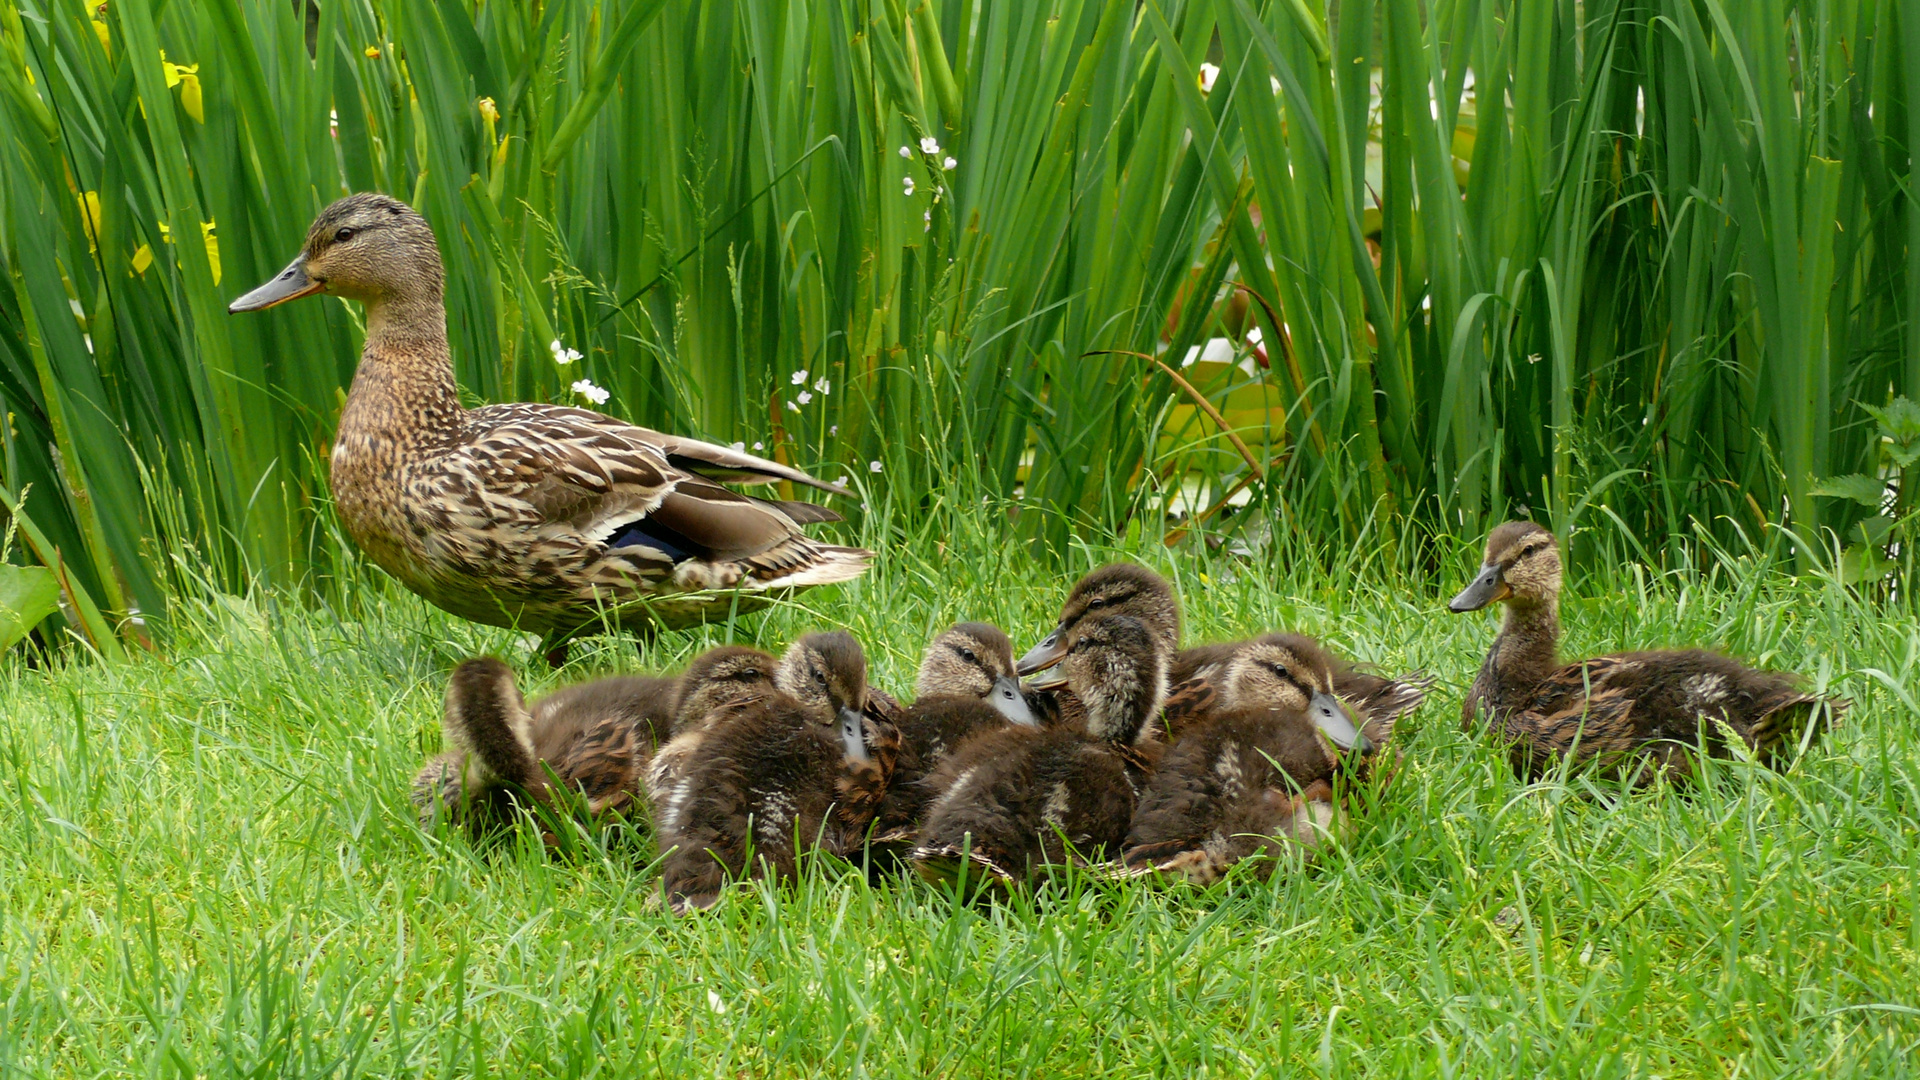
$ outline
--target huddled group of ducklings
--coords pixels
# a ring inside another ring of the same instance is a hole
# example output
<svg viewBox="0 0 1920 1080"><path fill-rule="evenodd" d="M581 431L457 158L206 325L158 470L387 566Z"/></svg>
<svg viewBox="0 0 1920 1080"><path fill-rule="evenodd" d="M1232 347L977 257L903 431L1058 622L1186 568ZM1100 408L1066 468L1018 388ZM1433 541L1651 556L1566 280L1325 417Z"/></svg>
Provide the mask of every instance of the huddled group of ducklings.
<svg viewBox="0 0 1920 1080"><path fill-rule="evenodd" d="M736 645L706 651L678 677L612 677L572 686L524 705L507 666L491 658L462 663L446 692L445 751L418 774L413 794L426 826L443 819L478 832L512 825L524 799L605 813L650 808L666 901L678 913L713 906L733 880L792 876L809 848L885 866L907 861L926 879L1015 885L1075 864L1117 876L1168 874L1207 884L1249 857L1313 851L1353 823L1352 783L1392 769L1394 724L1425 701L1431 680L1419 674L1391 678L1352 667L1303 634L1283 633L1181 649L1178 600L1164 578L1136 564L1098 568L1073 587L1053 632L1016 662L1008 635L989 623L958 623L927 646L910 706L869 685L863 648L845 631L807 633L778 657ZM1765 762L1781 758L1845 706L1798 690L1796 679L1702 651L1628 652L1563 667L1557 657L1560 557L1551 532L1517 521L1494 530L1480 575L1449 605L1458 612L1504 603L1504 624L1463 706L1463 724L1484 721L1510 749L1517 774L1532 779L1562 760L1610 769L1630 783L1686 778L1695 752L1725 756L1731 734ZM1256 859L1254 873L1269 872L1277 858Z"/></svg>

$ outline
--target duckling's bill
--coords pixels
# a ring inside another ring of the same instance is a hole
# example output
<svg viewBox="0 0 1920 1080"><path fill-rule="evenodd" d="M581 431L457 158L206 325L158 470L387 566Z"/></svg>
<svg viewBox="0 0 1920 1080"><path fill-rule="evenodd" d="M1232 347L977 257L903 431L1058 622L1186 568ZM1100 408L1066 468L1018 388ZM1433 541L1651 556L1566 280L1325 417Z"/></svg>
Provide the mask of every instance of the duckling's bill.
<svg viewBox="0 0 1920 1080"><path fill-rule="evenodd" d="M1048 636L1032 648L1016 663L1016 672L1023 677L1052 667L1065 657L1067 650L1064 638L1064 628L1057 626Z"/></svg>
<svg viewBox="0 0 1920 1080"><path fill-rule="evenodd" d="M1355 723L1349 709L1332 695L1323 692L1314 694L1309 703L1308 710L1310 718L1321 734L1341 750L1358 751L1363 754L1371 752L1374 746Z"/></svg>
<svg viewBox="0 0 1920 1080"><path fill-rule="evenodd" d="M1041 690L1052 690L1064 688L1067 684L1067 678L1065 673L1060 667L1053 667L1028 680L1027 685L1030 689Z"/></svg>
<svg viewBox="0 0 1920 1080"><path fill-rule="evenodd" d="M1027 702L1017 679L1007 676L1002 676L994 681L988 700L996 711L1012 724L1029 727L1038 727L1038 721Z"/></svg>
<svg viewBox="0 0 1920 1080"><path fill-rule="evenodd" d="M1505 582L1500 565L1489 564L1482 567L1481 573L1464 589L1449 602L1449 609L1455 613L1464 613L1482 609L1511 595L1511 587Z"/></svg>
<svg viewBox="0 0 1920 1080"><path fill-rule="evenodd" d="M838 712L845 755L850 760L865 761L871 759L865 741L864 720L862 714L857 710L842 707Z"/></svg>
<svg viewBox="0 0 1920 1080"><path fill-rule="evenodd" d="M304 252L298 256L279 274L264 284L238 298L229 305L229 314L261 310L323 290L326 282L312 279L306 271L306 256Z"/></svg>

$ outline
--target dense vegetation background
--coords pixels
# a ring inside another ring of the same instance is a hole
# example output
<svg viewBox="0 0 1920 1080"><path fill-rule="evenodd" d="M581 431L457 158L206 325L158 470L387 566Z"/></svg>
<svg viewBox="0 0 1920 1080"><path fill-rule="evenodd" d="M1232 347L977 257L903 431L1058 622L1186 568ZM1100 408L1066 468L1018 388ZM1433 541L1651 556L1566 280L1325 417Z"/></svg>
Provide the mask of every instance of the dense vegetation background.
<svg viewBox="0 0 1920 1080"><path fill-rule="evenodd" d="M1911 186L1920 21L1890 0L1349 0L1326 11L1305 0L808 0L804 2L245 0L0 0L0 374L7 498L31 490L15 560L61 562L73 611L163 613L174 552L223 582L323 582L337 564L323 522L325 448L358 353L358 311L331 299L230 319L223 304L285 265L317 209L349 190L378 188L415 201L441 235L459 379L477 400L569 399L582 378L610 391L609 412L770 452L898 492L903 523L939 517L956 500L1018 503L1017 529L1059 552L1077 525L1165 532L1169 513L1256 548L1271 528L1373 546L1428 567L1434 537L1465 537L1521 507L1558 527L1603 524L1615 552L1667 564L1703 535L1740 546L1794 525L1803 570L1850 546L1845 573L1868 584L1898 570L1920 430L1920 335L1907 319L1920 279Z"/></svg>

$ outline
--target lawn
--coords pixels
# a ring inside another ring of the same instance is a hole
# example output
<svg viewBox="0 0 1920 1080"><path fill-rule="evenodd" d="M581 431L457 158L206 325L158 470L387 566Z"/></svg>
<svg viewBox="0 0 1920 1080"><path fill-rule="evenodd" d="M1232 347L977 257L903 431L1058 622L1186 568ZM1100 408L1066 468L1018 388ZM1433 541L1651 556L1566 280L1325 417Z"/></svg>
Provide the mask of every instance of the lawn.
<svg viewBox="0 0 1920 1080"><path fill-rule="evenodd" d="M1075 878L1002 904L963 905L914 881L871 887L848 865L816 865L801 885L741 892L708 916L677 921L659 905L648 836L602 831L576 860L550 860L534 840L488 852L416 827L405 785L438 738L439 695L451 664L482 651L503 654L538 688L604 671L675 665L728 631L662 635L636 661L630 642L604 638L558 674L536 664L530 640L443 617L370 570L347 582L351 608L182 594L160 651L114 667L69 654L34 669L15 651L0 678L0 896L0 1076L699 1075L1742 1075L1902 1073L1920 1045L1919 734L1913 700L1920 634L1913 617L1877 612L1829 582L1729 558L1702 572L1577 574L1567 606L1568 651L1708 643L1808 676L1856 702L1843 727L1783 775L1732 762L1700 789L1623 797L1579 780L1522 786L1496 749L1457 730L1458 701L1493 632L1489 618L1444 613L1476 554L1463 542L1431 577L1331 559L1080 546L1064 572L1032 559L982 514L970 527L891 551L867 579L733 628L737 638L776 648L806 626L848 626L867 644L878 684L906 691L923 641L953 619L997 619L1023 648L1049 624L1071 575L1107 558L1138 556L1175 576L1195 641L1286 625L1318 634L1352 658L1437 674L1435 697L1400 728L1406 766L1349 846L1316 865L1200 892Z"/></svg>

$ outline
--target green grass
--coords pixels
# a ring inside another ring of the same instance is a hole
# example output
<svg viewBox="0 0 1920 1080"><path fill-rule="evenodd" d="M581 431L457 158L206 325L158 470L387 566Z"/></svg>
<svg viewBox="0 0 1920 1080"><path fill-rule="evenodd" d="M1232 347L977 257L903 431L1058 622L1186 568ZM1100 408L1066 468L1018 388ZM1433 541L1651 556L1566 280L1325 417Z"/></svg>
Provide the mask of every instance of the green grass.
<svg viewBox="0 0 1920 1080"><path fill-rule="evenodd" d="M186 595L163 651L120 665L4 659L0 711L0 1076L470 1075L1088 1075L1667 1076L1902 1075L1920 1049L1920 831L1919 623L1862 607L1843 590L1742 557L1657 577L1626 570L1573 583L1569 649L1711 643L1809 676L1857 702L1844 727L1783 776L1731 763L1700 790L1617 798L1579 783L1520 786L1497 751L1457 732L1457 703L1492 633L1488 620L1441 610L1474 558L1462 543L1431 581L1286 546L1243 560L1137 551L1178 580L1193 641L1284 625L1318 633L1350 657L1439 675L1435 699L1400 729L1408 766L1350 845L1316 868L1202 894L1077 880L997 907L960 907L916 882L870 888L846 867L820 865L799 886L732 897L715 915L676 922L659 907L644 835L562 863L527 841L489 854L416 828L405 784L438 740L438 697L451 664L483 650L505 654L535 688L636 664L629 642L605 638L556 676L543 672L527 639L446 619L374 574L350 578L350 608ZM893 549L869 578L734 630L773 648L807 626L848 626L868 644L879 684L905 690L928 634L956 618L998 619L1022 645L1049 624L1067 580L1029 559L997 515L978 510ZM644 660L668 666L727 633L662 636ZM1075 547L1070 574L1116 553L1094 544Z"/></svg>

